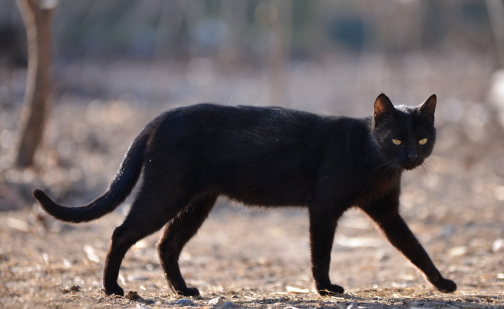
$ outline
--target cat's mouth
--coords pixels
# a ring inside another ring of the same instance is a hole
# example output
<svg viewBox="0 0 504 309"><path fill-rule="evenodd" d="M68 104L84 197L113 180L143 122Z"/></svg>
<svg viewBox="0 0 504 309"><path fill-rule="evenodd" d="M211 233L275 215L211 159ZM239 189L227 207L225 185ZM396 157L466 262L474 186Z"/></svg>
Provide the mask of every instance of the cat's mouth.
<svg viewBox="0 0 504 309"><path fill-rule="evenodd" d="M411 170L419 166L423 162L414 161L416 162L409 162L402 165L402 167L406 170Z"/></svg>

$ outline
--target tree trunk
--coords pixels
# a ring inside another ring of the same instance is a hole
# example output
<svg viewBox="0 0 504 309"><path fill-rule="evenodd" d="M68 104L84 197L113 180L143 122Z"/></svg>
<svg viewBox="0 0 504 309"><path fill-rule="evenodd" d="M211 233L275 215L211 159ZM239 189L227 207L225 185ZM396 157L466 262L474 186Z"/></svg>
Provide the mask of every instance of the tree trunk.
<svg viewBox="0 0 504 309"><path fill-rule="evenodd" d="M285 1L275 0L270 3L275 7L277 14L276 18L271 25L272 42L270 42L270 49L268 58L270 98L270 105L283 106L288 106L288 91L287 68L290 44L291 24L291 18L292 10L290 1Z"/></svg>
<svg viewBox="0 0 504 309"><path fill-rule="evenodd" d="M16 164L21 167L27 167L33 165L35 152L41 141L46 120L50 106L50 99L51 79L50 72L51 50L51 44L50 25L53 12L57 1L17 0L18 6L21 12L26 27L28 43L28 67L27 78L22 117L20 138L16 161Z"/></svg>
<svg viewBox="0 0 504 309"><path fill-rule="evenodd" d="M496 46L497 52L498 57L501 68L504 68L504 5L502 0L486 0L486 4L490 20L493 33L494 41Z"/></svg>

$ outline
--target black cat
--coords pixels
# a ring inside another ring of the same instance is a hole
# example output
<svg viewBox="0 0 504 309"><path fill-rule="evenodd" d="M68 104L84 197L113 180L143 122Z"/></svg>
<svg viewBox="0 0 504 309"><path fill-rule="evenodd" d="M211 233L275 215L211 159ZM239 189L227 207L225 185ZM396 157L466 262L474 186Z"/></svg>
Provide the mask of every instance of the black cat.
<svg viewBox="0 0 504 309"><path fill-rule="evenodd" d="M129 194L143 171L143 181L139 192L123 224L115 229L108 251L104 269L103 285L106 294L124 295L124 291L117 283L120 264L128 249L138 241L165 226L158 248L159 256L167 280L173 291L182 295L199 295L198 289L187 287L181 274L178 261L182 248L193 237L208 215L218 196L222 195L246 205L273 207L288 206L306 206L309 210L312 270L316 287L320 295L345 292L341 286L331 284L329 273L332 245L338 219L348 209L354 206L361 209L374 220L391 243L405 255L437 289L443 292L456 291L456 284L442 276L398 212L401 174L422 164L433 148L436 137L434 125L435 94L419 107L393 106L388 97L382 94L375 100L373 117L358 119L331 116L327 117L278 107L225 106L202 104L169 110L150 122L132 144L113 181L105 193L89 204L72 208L56 204L42 190L34 190L33 195L48 213L60 220L77 223L90 221L101 217L115 209Z"/></svg>

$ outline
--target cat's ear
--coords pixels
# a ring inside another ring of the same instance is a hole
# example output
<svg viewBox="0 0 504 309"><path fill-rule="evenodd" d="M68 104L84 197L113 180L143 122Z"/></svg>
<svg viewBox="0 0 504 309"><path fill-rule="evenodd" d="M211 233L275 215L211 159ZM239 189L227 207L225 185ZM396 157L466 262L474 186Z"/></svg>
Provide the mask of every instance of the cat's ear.
<svg viewBox="0 0 504 309"><path fill-rule="evenodd" d="M374 115L375 121L378 120L385 118L391 115L392 115L395 110L395 108L390 100L386 95L382 93L377 98L374 104Z"/></svg>
<svg viewBox="0 0 504 309"><path fill-rule="evenodd" d="M426 117L432 121L434 121L434 116L437 100L437 98L435 94L433 94L422 104L418 107L419 112Z"/></svg>

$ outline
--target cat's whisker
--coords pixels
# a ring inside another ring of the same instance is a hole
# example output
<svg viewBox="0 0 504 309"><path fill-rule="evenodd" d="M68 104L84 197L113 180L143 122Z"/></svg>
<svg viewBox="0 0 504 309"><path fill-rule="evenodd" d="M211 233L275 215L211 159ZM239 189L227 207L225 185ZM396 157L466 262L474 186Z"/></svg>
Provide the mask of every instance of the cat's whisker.
<svg viewBox="0 0 504 309"><path fill-rule="evenodd" d="M433 169L427 162L423 162L421 165L424 170L427 174L431 173L435 173Z"/></svg>
<svg viewBox="0 0 504 309"><path fill-rule="evenodd" d="M381 178L380 176L380 180L384 179L388 179L391 174L391 173L395 173L395 170L396 166L393 161L389 162L391 163L383 172Z"/></svg>
<svg viewBox="0 0 504 309"><path fill-rule="evenodd" d="M392 161L391 160L387 161L377 166L369 171L365 176L366 177L372 172L374 173L369 177L372 177L376 171L380 168L385 166L386 165L391 163Z"/></svg>
<svg viewBox="0 0 504 309"><path fill-rule="evenodd" d="M400 170L399 166L398 166L394 164L393 167L393 179L396 179L398 175L399 170Z"/></svg>
<svg viewBox="0 0 504 309"><path fill-rule="evenodd" d="M364 178L365 180L369 174L372 173L369 177L368 180L368 184L367 182L366 188L368 187L375 174L382 168L386 166L388 166L382 171L382 175L379 178L380 180L383 179L383 175L393 164L394 166L394 161L392 160L388 160L380 164L374 168L370 171L368 173Z"/></svg>
<svg viewBox="0 0 504 309"><path fill-rule="evenodd" d="M400 175L401 171L401 167L396 165L395 168L395 173L394 178L396 178Z"/></svg>
<svg viewBox="0 0 504 309"><path fill-rule="evenodd" d="M392 170L393 166L391 165L389 166L388 166L386 170L385 170L383 174L385 180L386 179L387 179L389 175Z"/></svg>
<svg viewBox="0 0 504 309"><path fill-rule="evenodd" d="M422 169L426 174L427 175L428 175L428 171L423 163L420 165Z"/></svg>
<svg viewBox="0 0 504 309"><path fill-rule="evenodd" d="M381 175L380 180L385 179L386 179L386 175L388 172L390 168L390 166L386 166L388 167L384 170L383 171Z"/></svg>
<svg viewBox="0 0 504 309"><path fill-rule="evenodd" d="M381 168L387 165L392 164L393 164L393 162L392 160L388 160L388 161L382 163L377 166L369 171L364 178L365 180L369 174L372 173L369 177L368 180L368 184L367 182L366 188L368 187L370 183L373 178L374 174ZM380 178L381 180L381 177Z"/></svg>
<svg viewBox="0 0 504 309"><path fill-rule="evenodd" d="M386 176L386 178L389 178L390 175L394 173L395 173L395 169L396 167L395 163L392 163L390 166Z"/></svg>
<svg viewBox="0 0 504 309"><path fill-rule="evenodd" d="M425 162L426 162L433 165L434 165L437 169L438 165L436 161L435 158L429 157L427 158L426 158Z"/></svg>
<svg viewBox="0 0 504 309"><path fill-rule="evenodd" d="M428 164L432 162L425 162L422 164L424 164L426 168L428 168L429 171L434 173L434 171L433 167Z"/></svg>
<svg viewBox="0 0 504 309"><path fill-rule="evenodd" d="M435 175L435 173L432 168L425 162L420 165L425 173L425 176L428 184L431 180L434 179Z"/></svg>

